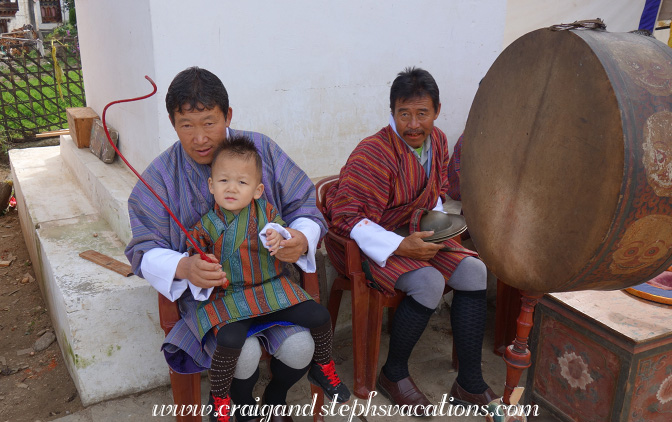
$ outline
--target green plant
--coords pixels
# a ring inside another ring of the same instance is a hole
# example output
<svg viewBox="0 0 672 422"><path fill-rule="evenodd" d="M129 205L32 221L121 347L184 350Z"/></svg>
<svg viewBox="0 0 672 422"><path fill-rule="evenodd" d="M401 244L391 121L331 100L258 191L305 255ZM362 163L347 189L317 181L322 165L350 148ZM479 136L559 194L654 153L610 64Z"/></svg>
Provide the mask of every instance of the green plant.
<svg viewBox="0 0 672 422"><path fill-rule="evenodd" d="M78 39L69 37L61 38L56 37L61 29L48 40L51 49L44 57L40 56L37 50L32 50L19 59L5 58L0 63L0 150L5 151L13 146L13 142L29 141L35 133L59 129L67 124L65 109L69 107L82 107L85 103L82 83L81 66L76 49Z"/></svg>
<svg viewBox="0 0 672 422"><path fill-rule="evenodd" d="M63 3L64 7L68 12L68 22L73 26L74 26L76 30L76 21L75 4L75 0L63 0Z"/></svg>
<svg viewBox="0 0 672 422"><path fill-rule="evenodd" d="M0 84L2 112L6 118L0 121L0 148L5 154L10 145L7 136L11 139L17 139L22 130L29 129L55 130L61 128L65 119L65 107L83 107L83 102L78 96L83 97L83 93L79 87L73 83L60 85L62 93L69 95L67 99L60 96L57 92L59 85L54 90L54 77L44 73L40 79L33 77L28 78L27 82L23 80L17 81L15 90L6 89ZM69 71L67 77L71 83L81 81L81 75L77 72Z"/></svg>
<svg viewBox="0 0 672 422"><path fill-rule="evenodd" d="M74 37L78 36L76 23L75 25L69 22L55 28L52 32L48 34L45 38L48 41L55 39L61 39L67 37Z"/></svg>

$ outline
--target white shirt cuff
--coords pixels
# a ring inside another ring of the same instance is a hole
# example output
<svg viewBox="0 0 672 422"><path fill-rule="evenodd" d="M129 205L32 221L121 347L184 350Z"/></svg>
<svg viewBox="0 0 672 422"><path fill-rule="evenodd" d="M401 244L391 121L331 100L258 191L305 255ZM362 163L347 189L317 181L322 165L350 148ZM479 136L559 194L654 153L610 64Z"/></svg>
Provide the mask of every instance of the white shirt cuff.
<svg viewBox="0 0 672 422"><path fill-rule="evenodd" d="M433 211L438 211L446 213L445 212L443 208L443 204L441 198L442 197L439 197L436 205L433 209Z"/></svg>
<svg viewBox="0 0 672 422"><path fill-rule="evenodd" d="M349 236L356 242L363 253L381 267L385 267L387 258L389 258L399 246L399 244L403 241L404 237L400 236L393 232L386 230L381 226L365 218L355 225L351 231Z"/></svg>
<svg viewBox="0 0 672 422"><path fill-rule="evenodd" d="M296 263L305 273L312 273L316 272L316 259L315 257L318 243L321 236L321 230L319 225L315 221L302 217L293 221L289 226L291 228L301 232L306 238L308 242L308 250L306 254L299 257L298 261Z"/></svg>
<svg viewBox="0 0 672 422"><path fill-rule="evenodd" d="M213 288L205 289L195 286L188 279L175 279L175 275L178 263L183 258L188 256L187 252L181 253L169 249L155 248L144 253L141 263L141 270L144 278L160 293L170 300L173 301L177 300L184 292L188 287L195 299L200 301L207 300L212 292Z"/></svg>
<svg viewBox="0 0 672 422"><path fill-rule="evenodd" d="M452 198L448 197L445 203L443 204L444 212L449 213L456 214L460 214L461 212L461 202L459 201L453 200Z"/></svg>

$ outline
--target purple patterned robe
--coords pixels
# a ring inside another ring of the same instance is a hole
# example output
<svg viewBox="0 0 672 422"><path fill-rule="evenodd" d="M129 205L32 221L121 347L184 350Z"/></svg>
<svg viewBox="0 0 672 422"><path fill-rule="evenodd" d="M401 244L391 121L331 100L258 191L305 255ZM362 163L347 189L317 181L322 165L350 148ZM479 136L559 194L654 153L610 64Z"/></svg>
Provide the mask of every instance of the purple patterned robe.
<svg viewBox="0 0 672 422"><path fill-rule="evenodd" d="M208 189L207 181L210 175L210 166L198 164L187 155L178 141L157 157L143 173L143 177L166 203L186 228L191 227L214 206L214 199ZM272 139L260 133L229 129L230 135L239 134L250 137L254 142L263 160L262 181L265 187L264 198L272 204L288 224L300 217L311 219L319 225L323 236L326 232L326 223L316 206L314 185L307 176L280 148ZM144 252L157 247L182 252L186 251L186 236L144 184L138 181L129 198L128 205L133 238L127 247L125 253L136 274L142 277L140 265ZM163 348L167 360L172 369L181 373L193 373L208 369L216 344L214 336L206 336L202 346L197 337L196 309L197 303L188 288L178 301L182 317L166 338ZM304 328L293 327L274 327L264 332L265 345L272 354L286 337Z"/></svg>

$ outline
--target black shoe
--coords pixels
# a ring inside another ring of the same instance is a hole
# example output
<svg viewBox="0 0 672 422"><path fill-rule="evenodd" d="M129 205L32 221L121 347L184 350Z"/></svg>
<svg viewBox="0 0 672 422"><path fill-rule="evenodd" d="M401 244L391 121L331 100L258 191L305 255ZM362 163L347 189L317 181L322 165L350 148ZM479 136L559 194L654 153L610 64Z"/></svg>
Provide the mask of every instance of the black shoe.
<svg viewBox="0 0 672 422"><path fill-rule="evenodd" d="M311 366L307 376L308 380L313 384L321 387L326 396L333 402L335 396L337 403L345 403L349 401L350 397L350 391L340 379L336 373L334 361L332 359L328 364L324 365L315 362L311 363Z"/></svg>

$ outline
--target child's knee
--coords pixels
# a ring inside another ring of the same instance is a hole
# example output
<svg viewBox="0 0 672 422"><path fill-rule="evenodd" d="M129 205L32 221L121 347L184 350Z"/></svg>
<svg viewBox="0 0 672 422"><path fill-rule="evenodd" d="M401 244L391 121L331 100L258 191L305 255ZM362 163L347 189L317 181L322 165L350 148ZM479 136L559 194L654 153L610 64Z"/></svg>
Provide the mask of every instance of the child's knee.
<svg viewBox="0 0 672 422"><path fill-rule="evenodd" d="M243 346L247 338L247 333L248 329L246 325L241 324L237 326L235 322L222 326L219 330L216 337L218 347L224 347L232 349L241 349Z"/></svg>
<svg viewBox="0 0 672 422"><path fill-rule="evenodd" d="M313 338L308 331L302 331L288 337L277 350L274 356L288 366L294 369L299 369L306 368L311 361L313 356L315 347Z"/></svg>
<svg viewBox="0 0 672 422"><path fill-rule="evenodd" d="M259 363L262 353L261 346L257 337L253 336L247 338L242 348L236 367L234 374L234 377L240 379L248 379L253 375L259 365Z"/></svg>
<svg viewBox="0 0 672 422"><path fill-rule="evenodd" d="M330 313L326 307L316 302L312 302L316 305L314 308L313 315L314 313L315 326L318 327L331 322Z"/></svg>

